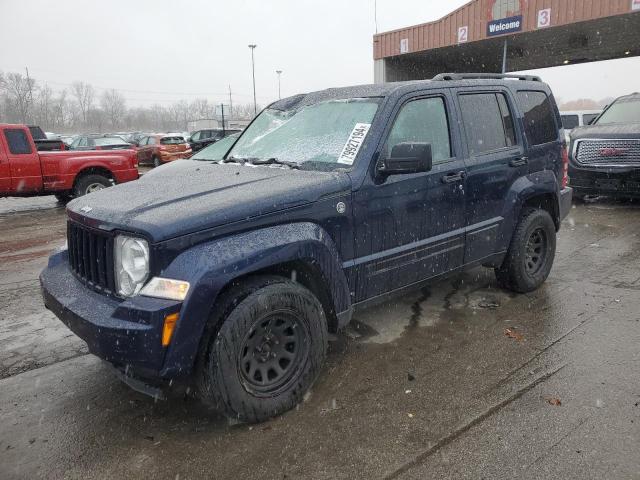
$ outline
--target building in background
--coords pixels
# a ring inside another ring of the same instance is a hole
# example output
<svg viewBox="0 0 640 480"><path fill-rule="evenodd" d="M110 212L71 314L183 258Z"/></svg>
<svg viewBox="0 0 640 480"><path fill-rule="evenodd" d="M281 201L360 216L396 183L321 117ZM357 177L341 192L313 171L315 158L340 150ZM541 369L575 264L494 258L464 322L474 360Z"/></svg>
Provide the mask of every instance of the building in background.
<svg viewBox="0 0 640 480"><path fill-rule="evenodd" d="M628 57L640 55L640 0L561 0L473 0L440 20L373 35L374 79L376 83L431 78L439 72L484 72L488 73L518 71Z"/></svg>

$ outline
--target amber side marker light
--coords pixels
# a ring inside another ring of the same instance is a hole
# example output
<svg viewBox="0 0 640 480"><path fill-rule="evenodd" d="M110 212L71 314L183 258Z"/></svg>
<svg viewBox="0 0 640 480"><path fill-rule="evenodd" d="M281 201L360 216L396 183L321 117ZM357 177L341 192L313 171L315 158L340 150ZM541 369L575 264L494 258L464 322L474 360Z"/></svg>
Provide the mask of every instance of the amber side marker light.
<svg viewBox="0 0 640 480"><path fill-rule="evenodd" d="M165 316L163 328L162 339L162 346L165 347L169 346L179 315L178 313L174 313Z"/></svg>

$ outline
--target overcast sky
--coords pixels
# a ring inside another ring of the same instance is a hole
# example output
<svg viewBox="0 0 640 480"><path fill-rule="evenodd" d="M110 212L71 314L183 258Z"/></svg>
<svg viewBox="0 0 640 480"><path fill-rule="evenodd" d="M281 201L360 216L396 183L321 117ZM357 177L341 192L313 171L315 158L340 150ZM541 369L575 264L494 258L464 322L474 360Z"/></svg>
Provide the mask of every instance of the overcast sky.
<svg viewBox="0 0 640 480"><path fill-rule="evenodd" d="M374 0L225 0L116 0L104 1L82 0L0 0L0 45L0 71L23 71L26 66L32 76L47 83L55 90L61 90L77 79L101 88L116 88L124 94L129 105L167 104L183 99L192 100L201 96L218 101L227 99L230 84L234 102L251 103L252 97L250 43L256 43L256 77L258 102L264 104L278 97L276 70L282 69L282 96L329 87L373 82L372 37L374 30ZM599 99L638 90L637 81L640 75L640 57L619 60L536 71L553 87L557 97L565 101L580 98ZM383 31L435 20L467 2L462 0L378 0L378 30Z"/></svg>

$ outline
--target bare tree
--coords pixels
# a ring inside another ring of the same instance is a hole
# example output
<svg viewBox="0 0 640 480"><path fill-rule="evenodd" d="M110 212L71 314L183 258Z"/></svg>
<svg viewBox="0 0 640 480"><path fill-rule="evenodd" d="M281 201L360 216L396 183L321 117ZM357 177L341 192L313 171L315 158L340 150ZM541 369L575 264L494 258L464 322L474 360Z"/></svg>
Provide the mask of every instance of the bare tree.
<svg viewBox="0 0 640 480"><path fill-rule="evenodd" d="M67 98L67 91L62 89L57 98L54 99L52 103L51 122L52 126L50 127L55 131L62 131L66 130L72 119L72 114L69 102Z"/></svg>
<svg viewBox="0 0 640 480"><path fill-rule="evenodd" d="M51 88L45 83L44 86L40 87L37 97L35 119L36 117L36 123L46 128L50 126L52 122L53 92Z"/></svg>
<svg viewBox="0 0 640 480"><path fill-rule="evenodd" d="M21 123L29 123L32 109L32 93L35 88L35 80L24 77L18 73L8 73L4 83L6 92L10 104L15 110L16 115Z"/></svg>
<svg viewBox="0 0 640 480"><path fill-rule="evenodd" d="M92 85L83 82L77 81L72 84L72 93L76 99L81 115L83 125L87 126L88 112L93 108L94 94L94 90Z"/></svg>
<svg viewBox="0 0 640 480"><path fill-rule="evenodd" d="M110 122L112 128L115 128L122 123L123 118L126 112L126 102L124 97L121 93L114 89L112 89L104 92L101 99L101 106L107 118Z"/></svg>
<svg viewBox="0 0 640 480"><path fill-rule="evenodd" d="M216 105L220 103L211 99L200 98L191 102L181 101L168 106L156 104L148 107L139 107L127 108L124 96L116 90L106 90L97 102L95 90L91 85L83 82L74 82L70 91L63 91L57 94L45 83L40 86L35 79L26 77L19 73L4 73L0 71L0 122L25 123L37 122L43 129L51 131L79 133L84 132L104 132L104 129L126 129L142 131L160 131L180 130L188 128L189 121L215 118ZM225 111L225 118L246 119L253 119L253 104L233 104L233 112Z"/></svg>

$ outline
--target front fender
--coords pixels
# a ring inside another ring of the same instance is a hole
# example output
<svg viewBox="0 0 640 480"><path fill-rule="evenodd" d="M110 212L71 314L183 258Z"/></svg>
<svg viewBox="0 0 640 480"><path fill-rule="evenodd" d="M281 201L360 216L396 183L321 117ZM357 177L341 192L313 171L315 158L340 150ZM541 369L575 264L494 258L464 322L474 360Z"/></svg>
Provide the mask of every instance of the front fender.
<svg viewBox="0 0 640 480"><path fill-rule="evenodd" d="M504 204L504 209L502 215L504 219L496 248L496 252L503 252L508 249L511 239L519 220L523 207L527 201L535 197L543 195L552 195L555 203L556 211L558 207L558 196L559 188L556 176L552 171L547 170L533 173L518 179L513 183L506 197Z"/></svg>
<svg viewBox="0 0 640 480"><path fill-rule="evenodd" d="M161 274L163 277L187 280L192 286L184 302L177 327L166 357L161 375L167 377L189 373L194 365L203 332L212 311L212 307L222 289L236 278L285 263L298 260L311 261L319 268L327 284L336 314L350 310L350 295L346 277L341 267L342 261L332 239L323 228L313 223L296 223L265 228L218 239L192 247L175 258Z"/></svg>

